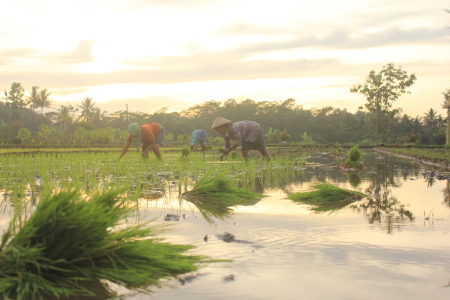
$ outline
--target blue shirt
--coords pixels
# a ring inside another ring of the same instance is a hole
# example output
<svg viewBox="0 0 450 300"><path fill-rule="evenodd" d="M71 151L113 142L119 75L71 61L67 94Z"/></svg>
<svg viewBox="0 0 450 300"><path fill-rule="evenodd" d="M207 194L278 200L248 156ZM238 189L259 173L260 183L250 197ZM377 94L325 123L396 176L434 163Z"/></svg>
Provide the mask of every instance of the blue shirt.
<svg viewBox="0 0 450 300"><path fill-rule="evenodd" d="M205 145L206 141L206 140L207 139L203 140L197 137L196 132L198 131L202 131L200 130L196 130L192 133L191 140L191 145L193 146L197 143L202 144L200 145Z"/></svg>

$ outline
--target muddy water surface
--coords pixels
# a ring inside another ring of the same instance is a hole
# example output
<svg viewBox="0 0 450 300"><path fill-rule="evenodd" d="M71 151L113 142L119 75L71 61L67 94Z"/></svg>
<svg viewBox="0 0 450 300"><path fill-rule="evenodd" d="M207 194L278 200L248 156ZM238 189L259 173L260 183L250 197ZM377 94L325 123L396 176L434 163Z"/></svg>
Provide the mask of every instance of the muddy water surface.
<svg viewBox="0 0 450 300"><path fill-rule="evenodd" d="M307 158L307 164L303 168L297 167L291 181L277 187L261 187L267 197L252 205L234 207L231 217L221 220L213 217L213 223L208 222L192 203L165 198L146 202L140 212L142 219L155 219L157 223L171 224L171 231L163 235L169 242L196 245L194 253L209 256L215 259L228 259L233 261L207 265L196 272L165 283L162 288L156 288L151 296L137 294L118 288L117 292L125 299L165 300L186 299L424 299L450 299L450 205L448 180L442 177L445 173L430 173L430 168L404 158L373 152L366 152L363 158L366 168L358 174L348 175L339 170L339 160L328 155L317 154ZM329 182L345 188L358 190L370 195L370 198L352 204L336 211L315 212L311 207L287 199L288 193L304 190L314 181Z"/></svg>

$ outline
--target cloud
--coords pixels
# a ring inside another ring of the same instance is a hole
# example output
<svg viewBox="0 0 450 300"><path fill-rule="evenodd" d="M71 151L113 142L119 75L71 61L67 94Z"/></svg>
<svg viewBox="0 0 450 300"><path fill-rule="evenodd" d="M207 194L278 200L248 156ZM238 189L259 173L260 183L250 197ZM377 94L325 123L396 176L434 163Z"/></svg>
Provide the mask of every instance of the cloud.
<svg viewBox="0 0 450 300"><path fill-rule="evenodd" d="M442 44L448 44L450 39L450 31L443 29L419 29L403 30L399 28L391 28L371 33L366 33L341 29L332 31L331 33L320 36L313 34L303 35L277 42L268 42L254 43L247 45L238 47L232 50L236 53L249 56L276 51L285 51L303 48L316 48L326 50L342 50L359 49L397 45L419 45Z"/></svg>
<svg viewBox="0 0 450 300"><path fill-rule="evenodd" d="M38 85L42 87L60 88L89 87L101 85L124 83L134 83L161 84L202 81L270 78L286 78L310 76L337 76L337 70L343 68L337 59L302 59L285 61L267 60L242 61L230 59L220 59L221 55L204 56L198 55L184 58L176 57L166 58L164 63L165 67L157 69L119 71L108 73L96 73L48 72L44 70L29 72L0 72L0 85L9 85L12 81L19 82L25 85ZM353 68L349 67L345 68L348 73Z"/></svg>
<svg viewBox="0 0 450 300"><path fill-rule="evenodd" d="M27 59L34 56L37 52L36 50L25 48L17 48L15 49L5 50L0 52L0 66L6 66L14 64L19 62L24 59Z"/></svg>
<svg viewBox="0 0 450 300"><path fill-rule="evenodd" d="M69 64L88 63L93 61L94 57L91 53L94 45L96 41L94 40L83 40L79 42L77 47L73 50L67 52L50 54L50 55L46 54L44 59L62 64Z"/></svg>
<svg viewBox="0 0 450 300"><path fill-rule="evenodd" d="M162 108L167 107L169 108L168 112L173 112L175 111L180 112L185 109L193 105L190 103L174 99L170 97L160 96L157 97L151 96L143 98L123 99L112 100L107 102L96 102L94 98L95 107L99 108L103 111L107 111L108 113L112 113L120 111L126 111L127 109L131 112L139 112L152 113ZM61 105L67 105L67 103L74 105L81 105L81 100L79 101L74 101L66 102L54 101L53 104L55 107Z"/></svg>
<svg viewBox="0 0 450 300"><path fill-rule="evenodd" d="M49 64L64 66L82 63L94 62L94 57L91 53L94 45L96 41L92 40L84 40L79 42L77 47L75 49L65 52L50 53L28 48L19 48L1 51L0 54L0 65L7 66L5 67L11 66L17 69L21 66L25 66L27 70L33 67L31 66L37 66L40 68Z"/></svg>

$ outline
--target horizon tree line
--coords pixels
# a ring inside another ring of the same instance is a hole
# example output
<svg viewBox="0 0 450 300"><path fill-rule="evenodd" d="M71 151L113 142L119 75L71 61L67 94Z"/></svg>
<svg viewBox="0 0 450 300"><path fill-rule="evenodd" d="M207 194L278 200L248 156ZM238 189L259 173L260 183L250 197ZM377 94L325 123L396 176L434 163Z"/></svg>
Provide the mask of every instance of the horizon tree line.
<svg viewBox="0 0 450 300"><path fill-rule="evenodd" d="M86 97L78 106L62 105L55 111L44 113L44 108L51 108L51 92L34 85L27 96L21 83L14 82L0 102L0 132L1 144L34 144L85 145L118 144L124 141L128 124L135 122L142 124L150 121L163 124L170 135L168 141L186 141L194 129L208 129L217 115L236 121L249 119L260 123L264 131L268 142L277 143L284 141L318 143L326 144L337 143L371 144L390 143L449 144L450 126L447 120L450 113L450 88L443 92L444 100L442 107L447 110L447 118L443 118L437 111L431 108L421 116L412 117L402 113L401 108L392 108L395 102L417 80L416 76L396 67L392 62L377 73L372 70L363 84L357 84L350 88L350 92L362 94L366 97L365 112L362 105L355 113L330 106L319 108L305 109L292 98L278 101L256 101L249 99L238 101L231 99L221 102L213 100L197 104L179 112L168 112L168 107L163 107L152 114L121 110L109 113L98 108L92 98ZM208 131L212 142L221 138L213 131Z"/></svg>

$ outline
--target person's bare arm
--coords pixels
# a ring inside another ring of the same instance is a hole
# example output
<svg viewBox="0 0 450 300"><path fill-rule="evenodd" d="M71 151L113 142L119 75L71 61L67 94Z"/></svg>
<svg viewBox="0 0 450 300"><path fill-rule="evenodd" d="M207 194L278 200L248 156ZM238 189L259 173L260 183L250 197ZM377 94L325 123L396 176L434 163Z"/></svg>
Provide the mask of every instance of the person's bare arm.
<svg viewBox="0 0 450 300"><path fill-rule="evenodd" d="M124 146L118 159L119 160L126 154L130 147L131 146L131 142L126 142Z"/></svg>

